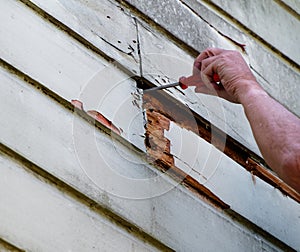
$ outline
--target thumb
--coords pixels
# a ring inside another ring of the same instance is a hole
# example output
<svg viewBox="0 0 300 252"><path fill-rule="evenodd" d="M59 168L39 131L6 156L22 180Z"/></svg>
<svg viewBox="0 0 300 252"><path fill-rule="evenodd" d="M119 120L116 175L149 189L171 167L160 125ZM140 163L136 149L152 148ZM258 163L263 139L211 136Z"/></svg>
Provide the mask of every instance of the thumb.
<svg viewBox="0 0 300 252"><path fill-rule="evenodd" d="M203 82L200 75L192 75L188 77L181 77L179 80L179 82L187 86L202 86L203 84Z"/></svg>
<svg viewBox="0 0 300 252"><path fill-rule="evenodd" d="M198 93L200 93L210 95L216 95L218 94L214 91L208 88L204 85L202 86L198 86L195 88L195 92Z"/></svg>

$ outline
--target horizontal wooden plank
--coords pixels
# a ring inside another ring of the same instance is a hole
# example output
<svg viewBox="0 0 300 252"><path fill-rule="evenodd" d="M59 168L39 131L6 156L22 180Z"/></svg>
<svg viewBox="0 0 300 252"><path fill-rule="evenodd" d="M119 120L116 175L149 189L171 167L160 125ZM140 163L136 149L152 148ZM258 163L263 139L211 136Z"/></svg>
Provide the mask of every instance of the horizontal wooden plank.
<svg viewBox="0 0 300 252"><path fill-rule="evenodd" d="M276 2L282 5L283 2L287 7L288 7L293 10L299 15L300 15L300 2L297 0L276 0Z"/></svg>
<svg viewBox="0 0 300 252"><path fill-rule="evenodd" d="M7 9L6 14L19 10L20 14L11 24L12 28L3 27L3 32L9 32L12 40L3 40L1 44L1 57L36 79L61 96L69 100L80 96L82 91L87 92L85 88L96 78L99 78L99 82L113 85L120 83L121 79L114 80L112 75L105 74L110 65L103 67L91 74L92 69L85 72L84 68L78 68L77 60L84 56L83 62L90 62L90 53L95 60L107 65L101 58L92 53L80 48L85 53L79 53L75 56L75 60L70 60L71 55L60 50L56 52L69 57L55 57L56 53L43 55L42 61L37 57L28 62L29 52L38 55L37 48L42 45L52 48L59 43L61 48L70 48L70 43L78 44L62 32L61 36L67 41L60 42L55 40L51 33L58 32L55 27L48 24L43 26L45 21L21 4L13 3L5 3ZM49 3L44 1L34 0L33 2L37 4L78 33L83 35L86 39L111 57L116 57L123 66L131 71L132 61L128 62L126 56L122 59L111 53L117 50L110 45L115 39L114 35L105 39L110 41L103 46L103 41L94 39L104 34L109 34L109 27L101 26L91 32L91 28L96 24L90 21L102 15L103 11L98 10L115 9L118 15L110 15L111 19L122 19L130 18L132 27L138 30L142 65L143 76L158 85L175 80L182 75L190 75L193 58L166 38L158 33L146 24L139 21L135 23L135 19L124 12L117 6L105 1L97 2L96 7L94 2L78 1L65 1L61 3L58 1ZM195 95L191 89L183 93L175 91L172 94L192 109L253 151L258 154L260 153L256 144L249 125L243 113L242 108L214 98L201 95ZM48 76L52 76L49 66L49 62L56 62L53 68L57 67L57 61L61 65L69 65L69 70L62 73L70 78L67 82L62 83L59 77L54 81ZM100 102L102 97L95 98L94 94L98 91L89 89L89 99L84 97L83 101L88 109L96 106L90 100ZM134 139L139 148L143 147L141 139L128 132L126 139ZM18 43L20 35L20 30L26 31L28 43ZM34 38L37 33L46 35L41 37L40 45L35 45ZM49 69L47 75L39 74L37 68ZM73 71L81 73L81 79L73 78ZM69 85L75 86L72 91L61 89L62 85L68 89ZM134 86L128 89L127 95L135 92ZM86 18L86 13L78 10L87 9L90 17ZM109 119L117 119L111 117L112 113L106 114ZM140 67L139 61L135 62L136 68ZM132 107L133 111L138 114L137 108ZM18 51L17 56L9 51ZM51 36L48 41L42 37ZM117 20L115 25L121 29ZM223 38L216 33L216 38ZM133 43L131 38L127 43ZM223 39L224 44L229 44ZM130 103L133 99L127 99ZM142 132L141 126L138 131ZM137 117L141 121L141 116ZM126 78L131 77L122 75ZM128 21L123 24L127 25ZM39 68L35 67L39 64Z"/></svg>
<svg viewBox="0 0 300 252"><path fill-rule="evenodd" d="M6 241L1 238L0 239L0 251L3 252L20 252L25 251L18 248L14 245Z"/></svg>
<svg viewBox="0 0 300 252"><path fill-rule="evenodd" d="M258 0L250 1L235 1L213 0L212 2L228 13L234 18L256 34L261 37L284 54L296 62L300 65L300 53L298 45L300 44L300 16L296 17L277 2L281 1L262 1Z"/></svg>
<svg viewBox="0 0 300 252"><path fill-rule="evenodd" d="M249 218L255 223L264 223L264 229L269 231L275 227L268 227L267 223L282 223L281 227L286 222L286 218L279 215L275 217L274 208L277 208L274 204L277 192L276 194L271 186L263 182L258 178L245 171L237 171L242 167L232 164L231 159L224 155L214 147L208 144L194 133L182 128L175 123L171 121L169 129L165 131L165 136L170 142L171 149L170 152L175 158L175 165L185 171L194 178L199 181L223 200L231 206L233 210L240 209L236 211ZM289 203L282 203L285 209L281 213L286 212L282 215L290 215L293 211L296 216L300 208L299 203L295 202L288 207ZM249 215L250 202L260 202L259 206L265 210L262 212L255 207L251 207L251 215ZM282 197L283 202L290 201L287 197ZM294 225L296 230L300 231L300 225ZM235 188L240 188L240 190L235 191ZM292 219L290 225L293 225ZM247 200L243 200L245 197Z"/></svg>
<svg viewBox="0 0 300 252"><path fill-rule="evenodd" d="M0 182L0 196L1 200L0 215L0 234L12 240L27 251L116 251L121 249L125 251L158 251L156 248L140 240L132 234L126 232L103 216L99 215L89 208L48 184L45 183L32 174L26 172L21 165L16 163L4 156L0 155L0 167L1 171Z"/></svg>
<svg viewBox="0 0 300 252"><path fill-rule="evenodd" d="M193 193L179 186L172 180L156 171L137 155L111 137L97 130L89 124L35 89L1 68L0 74L1 102L0 141L55 176L59 179L66 182L94 200L122 216L168 246L177 250L183 250L194 251L199 249L199 244L205 244L209 251L221 246L231 251L239 249L239 243L249 246L255 251L262 246L270 249L274 240L267 234L261 235L257 241L257 229L248 224L236 223L232 217L220 212L193 195ZM265 183L260 181L254 186L250 175L231 160L220 153L221 157L218 170L221 175L217 175L211 183L215 192L232 204L232 210L236 209L247 218L265 229L289 245L297 247L299 241L293 237L299 232L299 225L294 221L299 211L299 205L292 200L282 195ZM252 204L259 199L242 197L234 198L238 181L244 181L243 190L254 190L252 196L258 197L261 201L259 205ZM286 217L284 223L279 227L274 219L277 215ZM212 234L222 238L218 244L209 242ZM269 217L267 209L276 209L276 213L272 212ZM231 172L227 173L228 178L222 175L229 167ZM261 216L267 216L261 226ZM232 239L239 242L231 243Z"/></svg>
<svg viewBox="0 0 300 252"><path fill-rule="evenodd" d="M45 84L47 88L68 100L77 99L82 101L85 110L97 110L122 130L122 136L128 139L142 150L144 150L143 130L143 117L142 112L138 105L140 96L136 91L136 85L127 75L118 70L104 59L73 39L63 32L59 31L51 24L44 22L22 3L14 2L1 2L2 20L1 33L6 34L0 42L3 47L0 50L1 57L22 70L24 72ZM11 22L5 22L8 18Z"/></svg>
<svg viewBox="0 0 300 252"><path fill-rule="evenodd" d="M11 48L1 48L1 58L8 60L15 66L20 66L24 72L29 74L34 78L40 81L47 80L48 87L60 94L66 99L77 98L87 81L97 72L105 68L106 62L74 40L70 40L67 35L59 31L52 25L46 22L40 22L32 12L22 4L16 1L12 2L1 3L1 22L7 24L1 26L1 33L6 34L3 38L1 45L6 45ZM9 23L4 21L9 19Z"/></svg>

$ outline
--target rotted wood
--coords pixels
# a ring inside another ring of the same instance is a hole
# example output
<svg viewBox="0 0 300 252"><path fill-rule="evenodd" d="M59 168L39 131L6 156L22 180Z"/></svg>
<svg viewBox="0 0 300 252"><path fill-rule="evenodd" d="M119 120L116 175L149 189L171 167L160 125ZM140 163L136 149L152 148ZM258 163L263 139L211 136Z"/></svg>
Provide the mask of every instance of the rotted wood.
<svg viewBox="0 0 300 252"><path fill-rule="evenodd" d="M157 147L165 144L166 140L157 140L153 141L154 135L150 132L156 132L158 128L164 125L157 123L154 127L153 125L153 121L160 122L162 117L174 122L182 127L195 133L208 142L212 144L221 151L254 175L278 189L285 195L289 196L299 203L300 203L300 195L293 189L276 176L266 164L264 160L229 136L224 135L225 134L222 130L215 127L206 120L193 112L187 107L162 91L147 93L143 95L144 103L144 107L150 120L147 125L146 130L146 142L151 140L155 144L155 148L151 148L154 146L147 146L147 150L149 155L156 159L159 158L155 163L165 167L166 170L168 165L173 169L174 167L172 162L170 162L170 152L166 152L167 149L164 149L164 155L161 155L162 147ZM226 137L226 142L224 147L224 136ZM193 180L192 187L196 186ZM147 85L144 80L143 85ZM191 179L187 179L188 184ZM191 117L191 112L194 117ZM162 137L163 133L159 136Z"/></svg>
<svg viewBox="0 0 300 252"><path fill-rule="evenodd" d="M170 140L164 136L164 131L169 129L171 119L164 115L159 112L152 109L147 109L146 112L147 120L145 144L147 148L147 153L148 161L153 164L159 167L162 171L167 172L178 182L194 190L209 201L209 202L222 209L227 209L230 207L203 185L202 185L196 180L187 174L179 168L175 166L174 158L170 151ZM146 106L149 103L145 103Z"/></svg>

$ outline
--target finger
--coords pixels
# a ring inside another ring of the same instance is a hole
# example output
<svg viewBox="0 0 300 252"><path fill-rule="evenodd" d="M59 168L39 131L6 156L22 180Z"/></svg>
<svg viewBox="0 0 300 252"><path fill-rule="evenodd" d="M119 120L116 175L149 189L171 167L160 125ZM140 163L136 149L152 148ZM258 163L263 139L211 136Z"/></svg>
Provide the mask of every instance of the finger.
<svg viewBox="0 0 300 252"><path fill-rule="evenodd" d="M202 59L201 67L201 71L204 71L206 68L217 60L219 56L212 56L208 58L207 58L203 60ZM218 69L213 69L216 70Z"/></svg>
<svg viewBox="0 0 300 252"><path fill-rule="evenodd" d="M198 83L196 84L198 84L195 89L196 94L197 93L201 93L216 96L222 97L226 96L226 92L223 86L221 85L219 85L214 82L210 82L210 80L205 76L203 77L207 79L203 82L202 80L201 85ZM185 79L189 79L188 78L184 78L179 80L183 83ZM188 83L191 84L192 84L192 82ZM191 78L190 80L192 80Z"/></svg>
<svg viewBox="0 0 300 252"><path fill-rule="evenodd" d="M204 59L214 56L216 56L222 53L227 50L217 48L208 48L201 53L200 54L196 59L197 60L202 61Z"/></svg>
<svg viewBox="0 0 300 252"><path fill-rule="evenodd" d="M209 95L216 96L227 99L229 98L227 93L224 88L225 87L220 86L216 84L212 83L210 87L204 85L199 87L196 87L195 90L196 93L201 93Z"/></svg>
<svg viewBox="0 0 300 252"><path fill-rule="evenodd" d="M203 85L203 82L200 75L191 75L193 76L185 77L181 77L179 80L179 82L185 85L190 86L199 86Z"/></svg>
<svg viewBox="0 0 300 252"><path fill-rule="evenodd" d="M195 92L198 93L212 95L212 90L211 90L205 86L200 86L202 87L197 87L195 88Z"/></svg>
<svg viewBox="0 0 300 252"><path fill-rule="evenodd" d="M213 91L206 86L204 85L197 87L195 89L196 94L197 93L201 93L209 95L213 95Z"/></svg>
<svg viewBox="0 0 300 252"><path fill-rule="evenodd" d="M218 48L208 48L201 53L199 55L195 60L194 63L194 70L197 71L197 69L201 69L201 63L203 60L213 56L216 56L220 54L225 51L225 50Z"/></svg>
<svg viewBox="0 0 300 252"><path fill-rule="evenodd" d="M201 71L202 75L202 79L206 78L210 82L215 83L214 75L217 74L218 78L220 78L219 67L218 61L219 57L218 56L215 56L208 58L202 61L202 66Z"/></svg>
<svg viewBox="0 0 300 252"><path fill-rule="evenodd" d="M201 93L215 96L219 96L222 97L224 92L224 88L223 87L213 83L209 86L204 85L196 87L195 90L196 93Z"/></svg>
<svg viewBox="0 0 300 252"><path fill-rule="evenodd" d="M201 75L201 63L199 63L199 66L195 66L194 64L193 68L193 72L192 70L193 75Z"/></svg>

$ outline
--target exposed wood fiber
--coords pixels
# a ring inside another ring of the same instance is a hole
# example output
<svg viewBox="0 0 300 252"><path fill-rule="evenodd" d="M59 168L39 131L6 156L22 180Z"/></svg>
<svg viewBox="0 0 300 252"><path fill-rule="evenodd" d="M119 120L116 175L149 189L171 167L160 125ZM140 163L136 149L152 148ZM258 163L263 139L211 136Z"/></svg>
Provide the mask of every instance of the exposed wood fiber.
<svg viewBox="0 0 300 252"><path fill-rule="evenodd" d="M178 182L180 182L194 190L198 193L203 196L215 205L224 209L230 208L229 206L221 200L208 189L193 178L185 173L179 168L175 166L174 158L170 151L170 140L164 136L164 131L169 129L171 119L170 119L159 111L149 108L151 105L151 99L146 99L148 102L143 103L147 109L146 110L147 122L146 127L145 142L147 150L148 161L154 164L159 166L163 171L168 171L168 174L172 175ZM146 97L150 98L149 96Z"/></svg>

